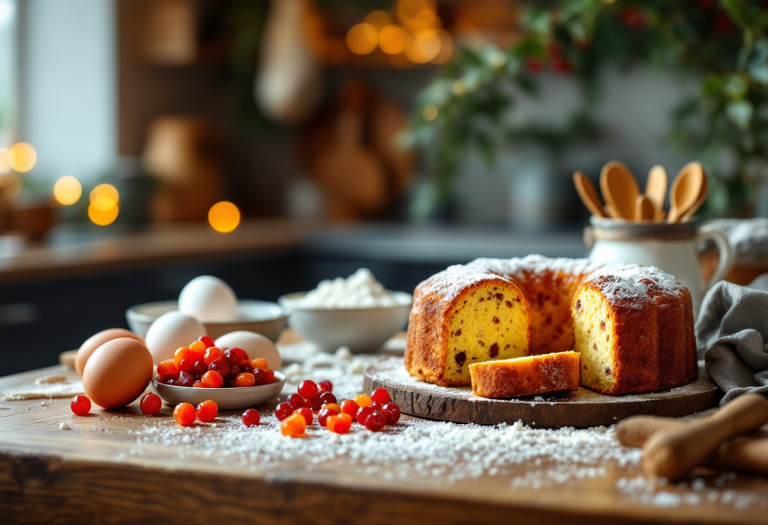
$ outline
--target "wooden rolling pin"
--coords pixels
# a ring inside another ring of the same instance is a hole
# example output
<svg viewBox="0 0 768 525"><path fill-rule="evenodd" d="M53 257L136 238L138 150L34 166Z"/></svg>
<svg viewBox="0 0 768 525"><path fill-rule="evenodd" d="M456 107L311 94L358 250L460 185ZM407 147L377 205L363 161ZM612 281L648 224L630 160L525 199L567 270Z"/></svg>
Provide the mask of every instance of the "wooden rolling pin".
<svg viewBox="0 0 768 525"><path fill-rule="evenodd" d="M756 430L768 422L768 400L757 394L746 394L729 403L711 416L652 433L643 443L643 464L647 474L674 479L678 479L685 476L695 467L702 464L729 440ZM768 452L768 444L758 445L750 444L748 448L749 454L745 459L751 461L752 453L764 458ZM647 420L642 420L637 426L642 429L638 434L647 433L649 427L654 425ZM622 432L628 441L635 440L627 438L630 427L626 426Z"/></svg>

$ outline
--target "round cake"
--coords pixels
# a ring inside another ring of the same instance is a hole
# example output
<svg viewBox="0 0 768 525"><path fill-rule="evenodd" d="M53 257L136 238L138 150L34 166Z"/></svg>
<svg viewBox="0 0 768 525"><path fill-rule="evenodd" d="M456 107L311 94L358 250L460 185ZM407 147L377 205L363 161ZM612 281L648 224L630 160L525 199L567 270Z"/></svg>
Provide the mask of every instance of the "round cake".
<svg viewBox="0 0 768 525"><path fill-rule="evenodd" d="M466 265L452 266L421 283L415 290L408 331L405 366L411 374L427 382L447 386L466 386L470 384L469 364L486 361L573 350L579 352L581 364L580 379L581 385L601 393L610 394L640 393L680 386L694 380L697 374L697 360L690 292L673 277L656 268L631 265L599 265L584 259L554 259L533 255L524 258L502 259L478 259Z"/></svg>

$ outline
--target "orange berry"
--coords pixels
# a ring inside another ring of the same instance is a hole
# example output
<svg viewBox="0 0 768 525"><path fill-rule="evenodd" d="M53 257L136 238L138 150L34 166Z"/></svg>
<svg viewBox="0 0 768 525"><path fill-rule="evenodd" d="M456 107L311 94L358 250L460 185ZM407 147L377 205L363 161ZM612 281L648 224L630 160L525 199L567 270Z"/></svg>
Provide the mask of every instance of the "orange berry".
<svg viewBox="0 0 768 525"><path fill-rule="evenodd" d="M341 413L340 416L341 417L348 421L351 424L353 420L353 418L350 414L346 413Z"/></svg>
<svg viewBox="0 0 768 525"><path fill-rule="evenodd" d="M218 412L218 406L213 400L207 400L202 402L197 406L196 415L199 420L205 422L213 420L217 416Z"/></svg>
<svg viewBox="0 0 768 525"><path fill-rule="evenodd" d="M179 370L176 364L173 359L169 359L163 361L158 364L157 369L157 375L162 379L169 375L175 377L173 378L178 378L179 374Z"/></svg>
<svg viewBox="0 0 768 525"><path fill-rule="evenodd" d="M206 387L211 388L222 388L224 381L220 373L214 370L210 370L202 376L202 382Z"/></svg>
<svg viewBox="0 0 768 525"><path fill-rule="evenodd" d="M196 381L193 385L193 387L198 388L207 388L207 386L203 383L200 381Z"/></svg>
<svg viewBox="0 0 768 525"><path fill-rule="evenodd" d="M297 437L303 435L306 430L306 420L302 415L295 413L283 420L281 427L281 432L283 436Z"/></svg>
<svg viewBox="0 0 768 525"><path fill-rule="evenodd" d="M322 409L329 409L329 408L334 410L338 413L341 413L341 408L338 404L334 403L329 403L322 406Z"/></svg>
<svg viewBox="0 0 768 525"><path fill-rule="evenodd" d="M204 356L206 348L205 344L201 341L196 341L190 345L189 344L189 348L194 354L194 362L204 359Z"/></svg>
<svg viewBox="0 0 768 525"><path fill-rule="evenodd" d="M180 364L183 359L190 359L194 363L194 352L187 347L181 347L175 351L174 356L174 361L177 366Z"/></svg>
<svg viewBox="0 0 768 525"><path fill-rule="evenodd" d="M345 413L344 415L337 415L328 417L327 422L327 427L331 432L339 434L344 434L348 433L351 427L351 418L344 417Z"/></svg>
<svg viewBox="0 0 768 525"><path fill-rule="evenodd" d="M371 397L366 394L360 394L354 398L354 400L358 405L361 408L369 406L373 403Z"/></svg>
<svg viewBox="0 0 768 525"><path fill-rule="evenodd" d="M194 422L196 417L196 413L195 409L192 404L186 403L180 403L175 407L173 412L174 418L179 425L186 426L192 425Z"/></svg>
<svg viewBox="0 0 768 525"><path fill-rule="evenodd" d="M218 348L214 347L210 347L205 350L204 356L204 360L207 365L216 360L224 360L224 353Z"/></svg>
<svg viewBox="0 0 768 525"><path fill-rule="evenodd" d="M237 387L249 387L255 385L255 376L250 373L242 373L237 375L234 381L234 385Z"/></svg>
<svg viewBox="0 0 768 525"><path fill-rule="evenodd" d="M261 369L265 370L268 368L266 359L262 358L251 359L251 367L254 369Z"/></svg>

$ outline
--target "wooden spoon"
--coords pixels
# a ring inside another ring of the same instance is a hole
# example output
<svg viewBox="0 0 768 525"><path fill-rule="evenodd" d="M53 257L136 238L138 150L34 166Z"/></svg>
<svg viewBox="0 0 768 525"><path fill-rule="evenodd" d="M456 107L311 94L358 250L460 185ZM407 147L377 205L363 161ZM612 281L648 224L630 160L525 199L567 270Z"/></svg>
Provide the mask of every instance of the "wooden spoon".
<svg viewBox="0 0 768 525"><path fill-rule="evenodd" d="M667 223L674 223L679 221L682 215L686 213L699 199L700 193L704 178L704 173L700 164L694 161L684 166L680 171L673 182L670 195L670 209L667 219Z"/></svg>
<svg viewBox="0 0 768 525"><path fill-rule="evenodd" d="M744 394L726 405L711 416L694 421L682 427L671 429L653 434L643 445L643 466L648 474L658 477L664 477L674 480L683 477L695 467L703 463L723 442L756 430L768 422L768 400L757 394Z"/></svg>
<svg viewBox="0 0 768 525"><path fill-rule="evenodd" d="M660 222L663 209L667 189L668 179L665 169L661 165L657 165L651 168L646 184L645 194L652 202L655 210L653 219Z"/></svg>
<svg viewBox="0 0 768 525"><path fill-rule="evenodd" d="M682 216L680 220L682 222L686 222L690 220L698 209L702 206L706 199L708 190L708 178L704 172L704 176L700 192L699 197L692 207L684 214Z"/></svg>
<svg viewBox="0 0 768 525"><path fill-rule="evenodd" d="M607 217L603 211L603 203L595 187L589 179L580 170L573 173L573 178L576 189L583 203L593 215L603 218Z"/></svg>
<svg viewBox="0 0 768 525"><path fill-rule="evenodd" d="M636 200L635 221L650 221L654 220L656 210L654 204L649 197L643 195L639 195Z"/></svg>
<svg viewBox="0 0 768 525"><path fill-rule="evenodd" d="M619 216L630 221L635 218L635 213L637 196L640 195L639 187L635 178L629 170L621 163L617 161L610 161L603 168L601 172L600 185L603 195L606 201Z"/></svg>

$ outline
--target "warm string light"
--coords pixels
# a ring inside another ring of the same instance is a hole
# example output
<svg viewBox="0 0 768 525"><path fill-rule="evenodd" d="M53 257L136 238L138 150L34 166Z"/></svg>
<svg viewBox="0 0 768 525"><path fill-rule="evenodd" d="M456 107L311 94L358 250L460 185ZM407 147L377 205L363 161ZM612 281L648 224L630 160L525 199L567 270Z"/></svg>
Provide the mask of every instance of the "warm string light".
<svg viewBox="0 0 768 525"><path fill-rule="evenodd" d="M61 205L66 206L74 204L79 200L82 194L82 187L78 179L72 176L63 176L56 181L53 188L53 195L56 202Z"/></svg>
<svg viewBox="0 0 768 525"><path fill-rule="evenodd" d="M109 184L100 184L93 189L90 194L90 203L88 209L88 215L90 220L95 224L101 226L105 226L114 222L119 214L119 192L115 187Z"/></svg>
<svg viewBox="0 0 768 525"><path fill-rule="evenodd" d="M34 168L37 159L37 155L34 149L30 144L19 142L10 148L7 154L7 161L10 167L17 172L22 173L27 172Z"/></svg>
<svg viewBox="0 0 768 525"><path fill-rule="evenodd" d="M208 221L212 228L217 232L226 233L233 231L239 226L240 220L240 212L236 205L230 202L223 201L215 204L210 208L208 215Z"/></svg>
<svg viewBox="0 0 768 525"><path fill-rule="evenodd" d="M393 4L392 13L381 10L373 11L366 16L363 22L352 27L345 36L348 49L357 55L367 55L379 48L384 53L390 56L393 64L400 66L411 63L422 64L430 62L440 64L447 62L453 53L453 44L450 35L441 28L442 23L436 11L436 4L434 0L396 0Z"/></svg>

